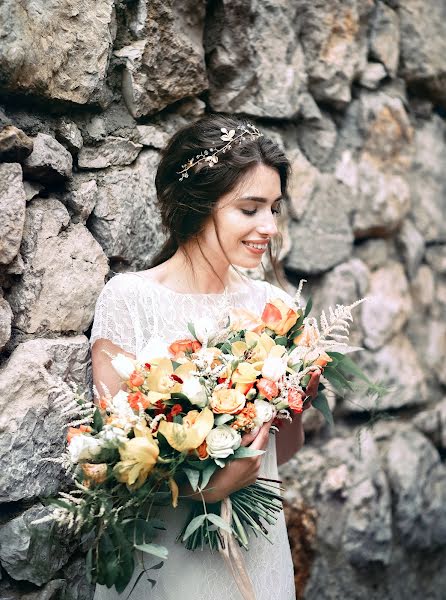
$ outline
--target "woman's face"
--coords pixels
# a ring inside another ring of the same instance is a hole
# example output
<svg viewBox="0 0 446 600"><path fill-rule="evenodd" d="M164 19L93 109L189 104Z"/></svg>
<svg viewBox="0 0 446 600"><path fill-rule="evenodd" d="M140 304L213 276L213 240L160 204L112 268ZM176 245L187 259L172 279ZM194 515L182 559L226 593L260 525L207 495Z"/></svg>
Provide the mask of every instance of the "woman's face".
<svg viewBox="0 0 446 600"><path fill-rule="evenodd" d="M280 211L281 193L280 176L276 170L264 165L258 165L247 173L234 191L221 197L215 208L214 219L209 220L200 236L200 245L207 258L215 264L231 264L241 267L253 269L258 267L271 239L278 233L277 218Z"/></svg>

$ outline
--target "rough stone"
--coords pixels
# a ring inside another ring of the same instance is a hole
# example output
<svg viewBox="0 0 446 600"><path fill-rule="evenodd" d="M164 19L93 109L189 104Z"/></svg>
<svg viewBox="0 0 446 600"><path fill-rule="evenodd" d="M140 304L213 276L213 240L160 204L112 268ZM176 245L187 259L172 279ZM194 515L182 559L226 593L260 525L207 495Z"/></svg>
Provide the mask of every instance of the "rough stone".
<svg viewBox="0 0 446 600"><path fill-rule="evenodd" d="M403 259L407 275L412 280L417 272L425 253L425 246L424 239L410 219L405 219L396 236L396 242Z"/></svg>
<svg viewBox="0 0 446 600"><path fill-rule="evenodd" d="M412 310L412 303L407 280L401 265L394 262L377 270L371 274L368 301L362 304L361 319L365 336L364 343L367 348L374 350L380 348L391 338L403 328Z"/></svg>
<svg viewBox="0 0 446 600"><path fill-rule="evenodd" d="M418 361L424 368L429 378L430 383L436 380L446 385L446 363L444 359L446 355L446 320L428 319L420 319L418 314L414 314L408 323L407 332L418 355Z"/></svg>
<svg viewBox="0 0 446 600"><path fill-rule="evenodd" d="M64 577L67 585L64 600L92 600L95 592L95 585L88 583L86 576L86 569L85 556L74 558L64 569Z"/></svg>
<svg viewBox="0 0 446 600"><path fill-rule="evenodd" d="M56 139L64 145L66 146L69 151L73 154L77 154L83 145L83 140L81 132L77 125L73 122L67 119L61 119L57 126L56 133Z"/></svg>
<svg viewBox="0 0 446 600"><path fill-rule="evenodd" d="M423 435L414 429L407 429L394 436L389 446L386 458L386 468L392 490L395 497L394 512L394 523L405 546L419 550L424 549L432 549L446 544L446 468L441 462L437 451Z"/></svg>
<svg viewBox="0 0 446 600"><path fill-rule="evenodd" d="M434 408L420 412L413 419L412 424L431 440L434 445L444 449L446 448L446 398L445 398L437 404L436 404Z"/></svg>
<svg viewBox="0 0 446 600"><path fill-rule="evenodd" d="M16 580L26 580L38 585L43 585L52 579L57 572L67 561L74 548L73 540L69 536L53 535L57 530L55 524L50 522L37 524L32 523L50 514L51 510L37 504L9 522L0 528L0 561L7 573Z"/></svg>
<svg viewBox="0 0 446 600"><path fill-rule="evenodd" d="M89 345L85 335L70 338L32 340L19 345L7 361L0 368L0 429L2 433L0 440L0 503L16 501L55 494L63 478L62 468L58 463L46 461L46 458L61 456L65 441L65 420L55 402L62 394L72 393L66 384L71 381L83 387L90 378L89 369Z"/></svg>
<svg viewBox="0 0 446 600"><path fill-rule="evenodd" d="M350 211L351 201L348 188L340 183L331 175L321 175L318 179L318 185L312 196L311 210L307 209L301 221L290 223L290 234L293 241L293 246L286 260L286 266L291 270L303 273L321 273L347 259L351 253L353 237L350 225Z"/></svg>
<svg viewBox="0 0 446 600"><path fill-rule="evenodd" d="M62 579L55 579L46 584L42 589L36 592L32 592L21 596L21 600L60 600L61 596L65 599L66 582Z"/></svg>
<svg viewBox="0 0 446 600"><path fill-rule="evenodd" d="M14 326L24 332L33 333L46 331L61 332L83 332L91 322L94 311L95 302L108 270L107 260L100 246L83 224L69 225L69 216L65 207L55 198L33 200L28 207L21 250L25 263L25 271L21 279L14 284L8 292L7 298L15 315Z"/></svg>
<svg viewBox="0 0 446 600"><path fill-rule="evenodd" d="M80 150L78 158L78 167L88 169L102 169L111 166L121 166L130 164L134 162L143 146L142 145L123 138L110 136L103 141L99 146L85 146Z"/></svg>
<svg viewBox="0 0 446 600"><path fill-rule="evenodd" d="M67 193L61 197L61 201L74 212L75 217L71 220L75 221L85 223L92 212L97 198L97 184L95 179L91 179L91 175L76 174L71 181Z"/></svg>
<svg viewBox="0 0 446 600"><path fill-rule="evenodd" d="M291 118L300 112L301 94L305 92L307 79L302 48L299 39L301 24L299 7L283 0L273 2L269 0L254 6L241 0L233 1L226 0L216 4L208 15L205 41L210 89L209 93L210 105L215 111L244 113L259 116L282 118Z"/></svg>
<svg viewBox="0 0 446 600"><path fill-rule="evenodd" d="M425 257L426 261L431 267L435 273L446 275L446 244L437 244L439 245L434 245L427 248Z"/></svg>
<svg viewBox="0 0 446 600"><path fill-rule="evenodd" d="M412 169L409 176L412 198L412 214L415 225L427 242L446 242L446 205L444 201L446 194L446 126L443 120L437 115L433 115L432 120L420 122L415 131L415 152Z"/></svg>
<svg viewBox="0 0 446 600"><path fill-rule="evenodd" d="M138 125L137 128L139 135L139 142L144 146L153 147L151 148L161 149L165 147L169 139L169 135L160 128L154 125Z"/></svg>
<svg viewBox="0 0 446 600"><path fill-rule="evenodd" d="M322 0L299 0L297 4L299 21L301 28L301 39L304 50L306 67L309 77L309 89L316 100L344 107L351 99L351 84L364 70L367 60L367 20L373 4L357 0L335 0L329 3Z"/></svg>
<svg viewBox="0 0 446 600"><path fill-rule="evenodd" d="M146 268L162 241L160 237L160 217L155 208L156 198L154 184L155 171L159 160L157 151L148 149L141 152L134 164L126 167L114 167L97 175L98 192L96 205L89 221L90 230L100 244L115 270L131 269L136 270Z"/></svg>
<svg viewBox="0 0 446 600"><path fill-rule="evenodd" d="M431 305L434 300L435 284L433 272L428 266L424 264L420 266L415 275L410 282L410 286L412 297L416 305L417 305L425 309Z"/></svg>
<svg viewBox="0 0 446 600"><path fill-rule="evenodd" d="M292 217L298 220L301 219L306 210L311 199L317 183L318 173L317 169L308 161L299 149L295 148L287 153L291 164L291 175L289 181L290 213Z"/></svg>
<svg viewBox="0 0 446 600"><path fill-rule="evenodd" d="M152 114L185 97L197 95L207 88L207 79L202 40L205 11L204 1L198 3L191 0L178 4L168 1L156 0L151 2L147 20L148 35L144 38L115 51L115 56L123 62L122 94L131 115L135 117Z"/></svg>
<svg viewBox="0 0 446 600"><path fill-rule="evenodd" d="M27 202L31 200L35 197L39 195L40 191L44 189L43 185L39 183L31 181L25 181L24 180L23 185L25 191L26 199Z"/></svg>
<svg viewBox="0 0 446 600"><path fill-rule="evenodd" d="M305 121L297 127L297 131L299 144L305 155L311 163L319 168L323 167L333 150L337 139L337 132L335 124L328 114L323 114L320 119L313 121Z"/></svg>
<svg viewBox="0 0 446 600"><path fill-rule="evenodd" d="M386 266L390 260L395 260L398 258L391 239L372 239L361 240L361 243L355 245L354 250L354 256L363 261L372 271L382 267Z"/></svg>
<svg viewBox="0 0 446 600"><path fill-rule="evenodd" d="M21 162L32 152L33 146L33 142L23 131L12 125L9 125L0 130L0 162Z"/></svg>
<svg viewBox="0 0 446 600"><path fill-rule="evenodd" d="M10 263L19 251L21 241L25 222L26 198L22 180L22 170L20 164L15 163L0 164L0 213L2 217L0 221L0 264L4 265Z"/></svg>
<svg viewBox="0 0 446 600"><path fill-rule="evenodd" d="M53 0L49 2L40 0L29 5L23 1L8 0L2 4L0 12L0 28L3 34L0 56L0 86L14 92L30 93L48 98L67 101L82 105L91 102L97 102L105 98L105 81L114 34L114 0L99 0L93 3L86 0Z"/></svg>
<svg viewBox="0 0 446 600"><path fill-rule="evenodd" d="M385 68L381 63L376 63L368 62L361 76L360 81L361 86L371 90L377 90L381 82L387 75Z"/></svg>
<svg viewBox="0 0 446 600"><path fill-rule="evenodd" d="M387 395L378 399L372 396L365 396L361 385L356 392L348 392L345 397L344 410L350 413L361 412L373 410L384 411L391 409L405 408L407 406L427 404L428 398L424 373L419 364L419 360L414 348L408 338L400 333L384 346L375 352L363 350L355 356L355 360L361 367L370 379L386 387L390 391Z"/></svg>
<svg viewBox="0 0 446 600"><path fill-rule="evenodd" d="M11 308L9 304L4 298L0 297L0 351L4 348L6 344L9 340L11 336L11 326L13 315Z"/></svg>
<svg viewBox="0 0 446 600"><path fill-rule="evenodd" d="M444 58L446 51L446 37L444 33L444 23L446 19L446 4L434 0L408 0L401 3L399 10L401 41L400 51L401 55L400 68L400 75L411 85L417 88L423 88L427 90L429 95L446 106L446 68Z"/></svg>
<svg viewBox="0 0 446 600"><path fill-rule="evenodd" d="M72 173L72 156L58 141L51 136L43 133L38 133L33 141L34 145L32 153L26 159L23 164L23 170L26 176L30 178L45 182L59 181L70 177Z"/></svg>
<svg viewBox="0 0 446 600"><path fill-rule="evenodd" d="M372 28L370 36L370 53L371 57L382 63L385 67L389 76L395 77L397 72L399 59L399 49L400 39L398 14L388 6L382 2L378 0L372 23Z"/></svg>

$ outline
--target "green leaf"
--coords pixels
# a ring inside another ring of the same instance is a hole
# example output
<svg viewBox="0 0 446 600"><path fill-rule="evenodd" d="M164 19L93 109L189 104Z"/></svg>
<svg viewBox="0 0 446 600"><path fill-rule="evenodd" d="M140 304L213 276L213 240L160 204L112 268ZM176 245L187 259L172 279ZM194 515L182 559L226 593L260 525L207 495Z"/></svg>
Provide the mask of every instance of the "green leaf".
<svg viewBox="0 0 446 600"><path fill-rule="evenodd" d="M276 345L287 346L288 340L289 339L285 336L279 336L277 337L276 337L274 341L275 341Z"/></svg>
<svg viewBox="0 0 446 600"><path fill-rule="evenodd" d="M205 489L208 484L210 479L216 470L218 466L214 463L210 463L202 473L200 487L202 490Z"/></svg>
<svg viewBox="0 0 446 600"><path fill-rule="evenodd" d="M352 389L350 382L346 379L344 375L335 368L326 366L324 370L324 376L335 388L340 394L344 393L345 389Z"/></svg>
<svg viewBox="0 0 446 600"><path fill-rule="evenodd" d="M214 460L215 464L222 468L224 468L226 464L224 460L218 458L214 458Z"/></svg>
<svg viewBox="0 0 446 600"><path fill-rule="evenodd" d="M234 416L229 414L219 414L221 415L217 415L214 419L214 423L217 427L218 426L222 425L229 421L233 420Z"/></svg>
<svg viewBox="0 0 446 600"><path fill-rule="evenodd" d="M304 313L304 318L306 318L309 314L311 311L313 304L312 298L310 297L306 305Z"/></svg>
<svg viewBox="0 0 446 600"><path fill-rule="evenodd" d="M206 515L202 514L196 517L190 521L185 531L183 536L182 541L184 541L195 531L203 524L206 518Z"/></svg>
<svg viewBox="0 0 446 600"><path fill-rule="evenodd" d="M198 471L194 469L190 469L185 467L183 470L187 477L193 490L197 491L200 474L199 471Z"/></svg>
<svg viewBox="0 0 446 600"><path fill-rule="evenodd" d="M262 455L265 453L265 450L259 450L255 449L245 446L241 446L236 450L235 451L233 457L235 459L244 458Z"/></svg>
<svg viewBox="0 0 446 600"><path fill-rule="evenodd" d="M163 546L156 544L139 544L134 546L135 549L145 553L150 554L157 557L163 559L161 560L166 560L168 557L168 549Z"/></svg>
<svg viewBox="0 0 446 600"><path fill-rule="evenodd" d="M319 392L317 397L312 402L312 406L318 410L322 413L326 421L330 425L334 425L332 414L330 410L326 396L321 392Z"/></svg>
<svg viewBox="0 0 446 600"><path fill-rule="evenodd" d="M341 371L345 375L353 375L366 382L370 384L371 382L359 366L352 360L346 355L340 355L343 357L339 359L338 365L337 363L336 368Z"/></svg>
<svg viewBox="0 0 446 600"><path fill-rule="evenodd" d="M175 392L171 394L171 399L173 400L177 400L190 402L189 398L184 394L180 392Z"/></svg>
<svg viewBox="0 0 446 600"><path fill-rule="evenodd" d="M187 326L189 331L196 340L199 341L196 335L194 324L191 322L189 322Z"/></svg>
<svg viewBox="0 0 446 600"><path fill-rule="evenodd" d="M93 426L96 431L99 432L103 429L103 420L100 411L96 408L94 412L93 419Z"/></svg>
<svg viewBox="0 0 446 600"><path fill-rule="evenodd" d="M207 520L214 524L218 527L230 533L232 532L231 526L220 516L214 513L208 513L207 516Z"/></svg>
<svg viewBox="0 0 446 600"><path fill-rule="evenodd" d="M93 574L93 548L89 548L89 549L86 555L86 561L85 565L86 569L86 577L88 582L91 583L95 583L95 578Z"/></svg>

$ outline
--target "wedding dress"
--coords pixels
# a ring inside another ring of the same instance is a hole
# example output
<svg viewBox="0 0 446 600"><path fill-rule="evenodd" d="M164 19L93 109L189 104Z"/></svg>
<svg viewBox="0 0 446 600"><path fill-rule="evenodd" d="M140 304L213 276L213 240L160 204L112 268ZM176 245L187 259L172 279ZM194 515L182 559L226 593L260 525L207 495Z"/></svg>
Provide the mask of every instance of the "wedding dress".
<svg viewBox="0 0 446 600"><path fill-rule="evenodd" d="M97 300L90 344L101 338L105 338L138 357L149 344L161 341L170 343L176 339L191 338L186 324L204 316L219 319L228 307L243 308L260 315L267 300L279 297L290 304L291 298L284 291L268 283L245 278L234 291L229 290L224 294L185 294L171 290L139 273L128 272L116 275L106 284ZM220 554L207 550L191 552L175 541L190 508L180 502L178 508L164 507L162 516L168 528L154 541L167 547L170 554L160 570L149 570L141 577L129 596L130 591L141 572L141 567L137 566L131 581L122 595L104 586L96 586L95 600L178 600L241 600L241 595L233 577ZM247 570L253 584L256 600L295 600L295 592L292 561L283 512L281 512L276 525L269 527L272 544L261 536L251 535L249 552L242 550ZM275 441L274 435L270 435L267 450L262 459L261 476L278 480ZM146 568L160 562L157 558L145 554L144 563ZM157 580L153 588L148 579Z"/></svg>

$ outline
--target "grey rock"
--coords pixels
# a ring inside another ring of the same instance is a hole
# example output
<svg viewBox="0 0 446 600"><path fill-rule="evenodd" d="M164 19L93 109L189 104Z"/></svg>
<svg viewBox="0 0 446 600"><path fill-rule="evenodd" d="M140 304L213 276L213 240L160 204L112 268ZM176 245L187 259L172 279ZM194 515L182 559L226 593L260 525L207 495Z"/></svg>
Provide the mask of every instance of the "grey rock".
<svg viewBox="0 0 446 600"><path fill-rule="evenodd" d="M80 150L78 158L78 164L80 168L91 169L102 169L111 166L121 166L130 164L134 162L143 146L142 145L123 138L111 136L104 139L102 143L98 146L85 146Z"/></svg>
<svg viewBox="0 0 446 600"><path fill-rule="evenodd" d="M344 107L351 99L351 85L354 79L360 76L367 62L367 22L373 4L357 0L342 1L338 0L328 3L322 0L299 0L296 5L298 9L297 16L301 31L301 39L304 50L306 67L309 78L309 89L316 100Z"/></svg>
<svg viewBox="0 0 446 600"><path fill-rule="evenodd" d="M160 234L160 217L155 207L156 201L154 183L155 172L159 159L157 151L148 149L141 152L134 164L126 167L113 167L96 176L98 188L97 201L89 222L91 232L99 242L116 271L130 268L134 270L146 268L162 242Z"/></svg>
<svg viewBox="0 0 446 600"><path fill-rule="evenodd" d="M446 468L441 462L437 451L423 435L414 429L407 429L394 436L389 446L386 458L386 468L393 493L395 497L394 514L394 522L398 532L405 546L409 548L424 549L432 549L446 544Z"/></svg>
<svg viewBox="0 0 446 600"><path fill-rule="evenodd" d="M291 175L289 181L290 213L292 217L298 220L302 218L311 200L312 196L317 184L318 170L309 162L298 148L294 148L288 151L287 156L291 164Z"/></svg>
<svg viewBox="0 0 446 600"><path fill-rule="evenodd" d="M446 380L446 364L444 358L446 355L446 323L444 319L440 320L436 319L420 319L418 315L414 314L408 322L407 333L411 340L417 352L419 362L424 368L429 377L430 383L437 380L445 385Z"/></svg>
<svg viewBox="0 0 446 600"><path fill-rule="evenodd" d="M374 239L370 238L361 242L354 247L354 256L358 258L366 264L371 270L375 270L386 265L389 260L396 260L397 258L396 252L393 246L393 241L390 239Z"/></svg>
<svg viewBox="0 0 446 600"><path fill-rule="evenodd" d="M416 415L412 421L412 424L431 440L434 445L441 448L446 448L446 397L443 400L436 404L434 408L420 412Z"/></svg>
<svg viewBox="0 0 446 600"><path fill-rule="evenodd" d="M67 561L75 546L69 536L54 535L57 530L54 522L38 523L34 522L50 514L51 510L37 504L9 522L0 528L0 561L7 573L16 580L26 580L38 585L43 585L52 579L57 572ZM48 598L56 597L49 594Z"/></svg>
<svg viewBox="0 0 446 600"><path fill-rule="evenodd" d="M91 175L75 174L70 183L67 193L61 197L61 201L74 212L75 218L73 218L73 222L75 221L85 223L92 212L97 199L97 184L95 179L91 179Z"/></svg>
<svg viewBox="0 0 446 600"><path fill-rule="evenodd" d="M11 308L9 304L4 298L0 297L0 351L4 348L6 344L9 340L11 336L11 326L13 315Z"/></svg>
<svg viewBox="0 0 446 600"><path fill-rule="evenodd" d="M55 579L46 584L42 589L36 592L27 593L21 597L21 600L60 600L61 597L65 597L66 582L62 579Z"/></svg>
<svg viewBox="0 0 446 600"><path fill-rule="evenodd" d="M350 223L351 200L348 188L340 183L331 175L321 175L318 180L318 185L312 196L311 209L307 209L300 223L292 222L290 228L290 234L293 246L286 260L286 266L291 270L303 273L310 273L315 274L324 272L348 258L351 252L353 239ZM316 247L323 251L315 251Z"/></svg>
<svg viewBox="0 0 446 600"><path fill-rule="evenodd" d="M48 98L67 101L82 105L91 102L106 101L105 81L113 38L114 0L99 0L93 4L86 0L52 0L48 2L38 1L29 6L25 3L8 0L2 4L0 15L0 28L3 34L2 45L0 52L0 84L9 91L30 93Z"/></svg>
<svg viewBox="0 0 446 600"><path fill-rule="evenodd" d="M361 86L371 90L375 90L379 87L381 82L387 75L385 68L381 63L376 63L368 62L361 76L360 81Z"/></svg>
<svg viewBox="0 0 446 600"><path fill-rule="evenodd" d="M81 132L78 126L73 122L67 119L62 118L58 124L56 131L56 139L68 148L69 151L73 154L77 154L83 145L83 140Z"/></svg>
<svg viewBox="0 0 446 600"><path fill-rule="evenodd" d="M383 411L402 408L413 405L425 405L428 400L425 375L419 364L419 359L412 344L405 335L399 334L374 353L364 349L355 356L355 360L370 379L384 386L389 390L388 394L381 398L365 395L362 384L357 385L358 389L345 395L344 410L349 413L355 413L373 410Z"/></svg>
<svg viewBox="0 0 446 600"><path fill-rule="evenodd" d="M439 245L434 245L427 248L425 257L426 261L431 267L435 273L445 275L446 273L446 244L437 244Z"/></svg>
<svg viewBox="0 0 446 600"><path fill-rule="evenodd" d="M407 280L401 265L393 261L386 266L382 267L371 274L368 301L362 305L361 317L362 325L365 335L364 343L367 348L374 350L380 348L393 336L403 328L412 310L412 304Z"/></svg>
<svg viewBox="0 0 446 600"><path fill-rule="evenodd" d="M72 156L58 141L51 136L43 133L38 133L33 141L34 145L32 153L26 159L23 164L23 168L25 175L31 179L35 179L44 182L60 181L70 177L72 172Z"/></svg>
<svg viewBox="0 0 446 600"><path fill-rule="evenodd" d="M32 333L47 331L60 332L82 332L90 325L93 316L95 302L108 270L107 260L100 246L83 224L69 225L69 216L65 207L55 198L33 200L28 207L21 250L25 263L25 271L21 279L13 284L7 295L7 299L15 315L14 325L23 332Z"/></svg>
<svg viewBox="0 0 446 600"><path fill-rule="evenodd" d="M333 150L337 139L337 132L335 124L329 115L325 113L317 121L305 121L297 127L297 132L299 145L310 162L319 168L323 167Z"/></svg>
<svg viewBox="0 0 446 600"><path fill-rule="evenodd" d="M298 7L283 0L273 2L269 0L255 6L242 0L232 1L225 0L217 4L208 15L205 43L210 87L209 96L211 108L216 111L244 113L259 116L282 118L291 118L300 112L301 94L306 92L306 83L307 79L302 48L298 38L301 27Z"/></svg>
<svg viewBox="0 0 446 600"><path fill-rule="evenodd" d="M43 190L45 186L39 183L31 181L25 181L24 180L23 185L25 191L26 199L27 202L31 200L36 196Z"/></svg>
<svg viewBox="0 0 446 600"><path fill-rule="evenodd" d="M415 131L415 144L416 150L411 171L409 176L412 198L412 214L415 225L427 242L446 242L446 205L444 201L446 194L446 126L443 120L438 115L434 115L430 121L420 122Z"/></svg>
<svg viewBox="0 0 446 600"><path fill-rule="evenodd" d="M444 59L446 52L446 37L444 33L444 24L446 17L446 4L433 0L409 0L402 3L399 9L401 39L400 54L401 52L400 74L410 84L416 86L423 86L431 97L446 106L446 69Z"/></svg>
<svg viewBox="0 0 446 600"><path fill-rule="evenodd" d="M396 236L396 242L404 262L407 275L412 280L417 272L425 253L425 246L424 239L413 223L409 219L405 219Z"/></svg>
<svg viewBox="0 0 446 600"><path fill-rule="evenodd" d="M32 152L33 146L33 142L23 131L12 125L8 125L0 130L0 162L21 162Z"/></svg>
<svg viewBox="0 0 446 600"><path fill-rule="evenodd" d="M31 340L18 346L7 361L0 368L0 428L2 432L0 439L0 503L11 502L54 494L65 477L59 464L45 459L59 457L64 449L66 417L62 416L60 408L54 402L64 394L72 395L68 382L78 384L83 388L89 379L89 345L85 335L69 338Z"/></svg>
<svg viewBox="0 0 446 600"><path fill-rule="evenodd" d="M435 284L433 272L428 266L424 264L420 266L415 275L410 282L410 286L411 294L415 304L424 309L430 306L434 302Z"/></svg>
<svg viewBox="0 0 446 600"><path fill-rule="evenodd" d="M388 6L382 2L378 0L372 23L372 28L370 36L370 55L385 66L387 72L391 77L395 77L398 68L400 36L398 14Z"/></svg>
<svg viewBox="0 0 446 600"><path fill-rule="evenodd" d="M166 146L170 136L159 127L155 125L138 125L137 128L139 135L139 141L142 145L158 149L162 149Z"/></svg>
<svg viewBox="0 0 446 600"><path fill-rule="evenodd" d="M84 556L80 556L71 561L68 565L64 567L63 573L66 583L66 588L64 600L92 600L95 592L95 586L87 581L86 574L86 562Z"/></svg>
<svg viewBox="0 0 446 600"><path fill-rule="evenodd" d="M0 213L2 216L0 223L0 264L4 265L10 263L18 253L23 233L25 218L26 202L26 198L22 180L22 170L20 164L16 163L5 163L0 165Z"/></svg>
<svg viewBox="0 0 446 600"><path fill-rule="evenodd" d="M123 62L122 94L129 111L134 118L158 112L167 106L185 97L197 95L207 88L207 79L202 40L205 11L204 2L192 2L192 0L179 4L157 0L150 3L147 26L150 34L118 50L113 54Z"/></svg>

